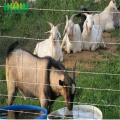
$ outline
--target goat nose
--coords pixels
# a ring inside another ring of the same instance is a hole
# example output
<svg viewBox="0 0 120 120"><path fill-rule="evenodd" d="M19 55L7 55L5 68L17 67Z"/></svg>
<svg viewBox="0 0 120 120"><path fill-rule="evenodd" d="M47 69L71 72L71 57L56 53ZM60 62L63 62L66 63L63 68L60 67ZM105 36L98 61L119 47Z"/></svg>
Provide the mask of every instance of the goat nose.
<svg viewBox="0 0 120 120"><path fill-rule="evenodd" d="M92 28L90 26L89 30L91 31Z"/></svg>
<svg viewBox="0 0 120 120"><path fill-rule="evenodd" d="M74 106L68 105L68 110L70 110L71 111L73 107Z"/></svg>
<svg viewBox="0 0 120 120"><path fill-rule="evenodd" d="M69 39L71 36L69 33L68 35Z"/></svg>
<svg viewBox="0 0 120 120"><path fill-rule="evenodd" d="M55 41L55 38L53 38L53 41Z"/></svg>

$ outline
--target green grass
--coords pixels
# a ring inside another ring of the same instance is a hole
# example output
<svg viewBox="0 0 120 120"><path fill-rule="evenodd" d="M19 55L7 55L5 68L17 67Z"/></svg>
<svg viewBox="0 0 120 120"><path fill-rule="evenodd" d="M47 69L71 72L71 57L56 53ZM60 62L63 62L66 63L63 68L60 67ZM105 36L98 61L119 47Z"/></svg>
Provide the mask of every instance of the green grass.
<svg viewBox="0 0 120 120"><path fill-rule="evenodd" d="M49 21L55 24L55 25L59 23L64 23L64 25L59 29L62 35L65 24L65 17L66 13L70 18L71 15L75 13L76 12L68 12L40 11L30 10L27 15L19 15L15 14L11 15L5 15L3 9L4 8L0 8L0 35L5 36L17 36L21 37L38 38L48 38L48 35L44 34L44 32L49 31L50 27L47 23L47 21ZM95 104L108 105L120 105L120 92L106 91L89 90L85 89L77 89L76 94L74 101L78 103L78 104L83 103ZM112 89L119 90L120 88L120 76L107 75L83 74L82 75L81 73L76 75L76 83L77 87L91 88L106 89ZM80 6L83 5L85 6L89 4L90 6L90 11L98 10L99 11L103 10L107 5L109 3L102 1L101 5L97 4L93 4L93 0L89 0L86 2L83 0L38 0L38 4L34 6L35 8L58 9L80 10ZM105 60L105 58L108 60L100 61L96 61L98 60L92 61L80 61L82 62L80 63L85 62L91 66L93 67L87 68L81 66L81 65L76 69L82 72L90 72L103 73L120 74L120 60L119 53L118 53L118 57L114 56L113 55L110 59L111 54L107 54L102 51L98 52L102 55ZM119 119L120 117L120 107L116 107L102 106L96 105L96 107L100 108L103 114L104 119ZM12 43L18 39L4 38L0 38L0 65L6 64L5 63L6 53L9 46ZM33 52L35 46L38 41L27 40L23 39L19 39L20 44L18 47L19 48L27 49L28 51ZM28 99L26 102L23 98L16 98L14 102L14 104L30 104L40 106L39 100ZM4 81L5 82L0 81L0 94L2 94L7 95L7 89L6 82ZM59 102L55 102L52 106L51 111L53 111L66 106L64 105L66 104ZM116 37L119 43L120 42L119 38L120 36L119 31L120 33L119 29L115 29L117 30L109 31L112 37ZM0 95L0 107L2 107L6 106L7 98L6 96L2 96ZM4 67L0 67L0 80L5 80L5 68ZM63 97L59 97L56 101L63 101ZM76 23L81 21L75 18L74 22ZM4 1L0 0L0 5L3 5ZM118 46L118 52L120 51L120 46ZM67 70L71 70L71 68L67 68ZM22 0L20 1L25 1L26 3L26 0ZM120 2L117 0L117 4ZM18 2L21 0L17 0ZM21 96L20 94L17 95Z"/></svg>

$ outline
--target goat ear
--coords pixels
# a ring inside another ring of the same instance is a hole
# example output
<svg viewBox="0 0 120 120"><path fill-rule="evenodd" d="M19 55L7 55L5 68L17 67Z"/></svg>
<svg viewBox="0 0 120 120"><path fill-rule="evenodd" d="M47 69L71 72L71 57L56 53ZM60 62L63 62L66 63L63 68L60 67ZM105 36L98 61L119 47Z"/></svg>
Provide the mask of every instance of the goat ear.
<svg viewBox="0 0 120 120"><path fill-rule="evenodd" d="M68 21L68 16L66 14L66 21Z"/></svg>
<svg viewBox="0 0 120 120"><path fill-rule="evenodd" d="M82 4L81 9L83 9L84 8Z"/></svg>
<svg viewBox="0 0 120 120"><path fill-rule="evenodd" d="M43 32L46 34L51 34L51 31L47 31L49 32Z"/></svg>
<svg viewBox="0 0 120 120"><path fill-rule="evenodd" d="M60 80L59 79L59 84L60 86L64 86L64 82Z"/></svg>
<svg viewBox="0 0 120 120"><path fill-rule="evenodd" d="M59 38L61 38L61 35L59 31L58 34Z"/></svg>

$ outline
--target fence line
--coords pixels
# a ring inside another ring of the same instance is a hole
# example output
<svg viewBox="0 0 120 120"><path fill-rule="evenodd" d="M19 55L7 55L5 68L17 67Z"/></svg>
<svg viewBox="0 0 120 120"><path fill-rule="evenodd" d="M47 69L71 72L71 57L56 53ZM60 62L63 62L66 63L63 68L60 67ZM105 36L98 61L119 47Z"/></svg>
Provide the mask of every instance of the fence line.
<svg viewBox="0 0 120 120"><path fill-rule="evenodd" d="M116 105L108 104L109 105L100 104L88 103L74 102L67 102L70 103L84 105L89 105L98 106L111 107L120 107L120 105ZM41 100L55 102L59 102L62 103L60 102L65 103L65 101L56 100L44 99L30 97L25 97L25 98L37 100ZM2 96L7 97L12 95L8 95L0 94L0 96ZM24 98L21 96L13 96L19 98Z"/></svg>
<svg viewBox="0 0 120 120"><path fill-rule="evenodd" d="M6 82L6 81L10 82L14 82L24 84L29 84L43 86L48 86L55 87L59 87L59 85L45 84L32 82L23 82L22 80L22 82L11 80L0 80L0 82ZM114 89L105 89L93 88L79 87L74 87L74 88L79 89L91 90L102 91L109 91L116 92L120 92L120 90ZM62 86L68 88L72 88L71 86Z"/></svg>
<svg viewBox="0 0 120 120"><path fill-rule="evenodd" d="M61 12L84 12L80 10L70 10L56 9L48 9L34 8L29 8L29 10L43 11L48 11ZM95 13L99 13L104 11L88 11L86 12ZM120 12L108 12L111 13L120 13ZM0 8L4 8L4 6L0 6Z"/></svg>
<svg viewBox="0 0 120 120"><path fill-rule="evenodd" d="M17 39L22 39L26 40L24 39L29 40L40 41L47 40L45 39L41 39L37 38L39 39L35 38L32 38L20 37L6 36L0 36L0 38L4 38ZM105 44L114 45L120 45L119 41L118 43L116 42L104 42ZM80 41L78 42L85 43L103 43L101 42L93 42L89 41L91 42L85 41ZM77 42L79 41L70 41L72 43ZM61 41L62 43L62 40L54 40L57 41Z"/></svg>
<svg viewBox="0 0 120 120"><path fill-rule="evenodd" d="M21 68L28 69L32 69L37 70L35 69L40 70L42 70L47 71L45 70L56 71L60 71L69 73L73 73L73 72L81 74L87 74L100 75L107 75L112 76L110 75L115 76L120 76L120 74L116 74L108 73L103 73L89 72L85 72L75 71L63 70L59 70L47 69L35 68L25 67L21 67L11 66L9 67L16 68ZM6 65L0 65L0 67L6 67Z"/></svg>

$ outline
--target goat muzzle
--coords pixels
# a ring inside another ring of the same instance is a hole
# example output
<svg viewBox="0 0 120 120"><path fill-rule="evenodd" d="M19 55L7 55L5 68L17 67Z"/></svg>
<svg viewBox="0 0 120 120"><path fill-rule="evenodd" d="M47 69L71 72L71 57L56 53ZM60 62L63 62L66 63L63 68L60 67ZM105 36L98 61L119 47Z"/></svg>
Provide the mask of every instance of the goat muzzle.
<svg viewBox="0 0 120 120"><path fill-rule="evenodd" d="M88 28L88 32L89 30L91 33L92 28L90 28L92 27Z"/></svg>
<svg viewBox="0 0 120 120"><path fill-rule="evenodd" d="M67 103L67 105L66 105L69 111L70 109L70 112L73 108L73 105L71 103Z"/></svg>

